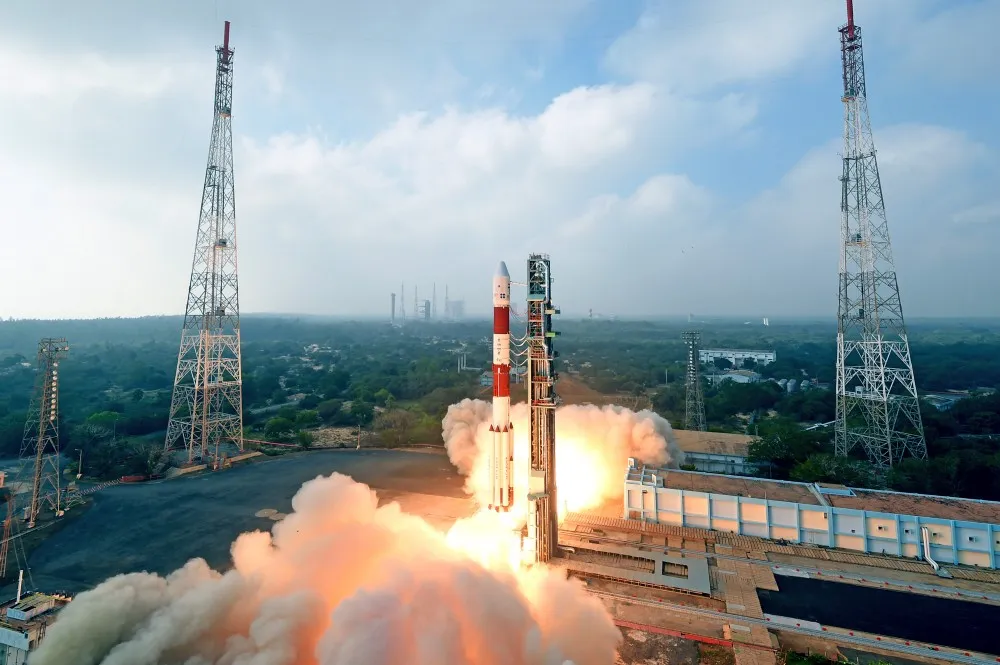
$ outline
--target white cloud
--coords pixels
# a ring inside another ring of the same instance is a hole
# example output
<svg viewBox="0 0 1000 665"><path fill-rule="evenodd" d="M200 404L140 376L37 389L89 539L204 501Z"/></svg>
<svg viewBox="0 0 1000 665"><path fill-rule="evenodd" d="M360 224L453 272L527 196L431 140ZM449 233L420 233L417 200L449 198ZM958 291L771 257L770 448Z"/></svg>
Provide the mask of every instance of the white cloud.
<svg viewBox="0 0 1000 665"><path fill-rule="evenodd" d="M75 100L86 94L138 98L156 98L168 90L204 80L204 65L188 61L170 61L172 59L142 54L130 59L113 59L97 52L85 52L73 54L51 53L8 42L0 44L0 93L7 102L29 101L49 103Z"/></svg>
<svg viewBox="0 0 1000 665"><path fill-rule="evenodd" d="M803 58L829 51L831 26L836 25L843 8L834 3L802 2L798 0L773 0L769 2L747 2L743 0L703 0L681 3L671 0L650 1L636 26L617 39L607 52L606 63L613 71L638 80L661 81L676 89L698 92L712 89L724 84L748 82L787 74L797 68Z"/></svg>
<svg viewBox="0 0 1000 665"><path fill-rule="evenodd" d="M1000 222L1000 201L994 201L962 210L952 215L951 220L954 224L964 225L965 224L994 224Z"/></svg>
<svg viewBox="0 0 1000 665"><path fill-rule="evenodd" d="M837 126L767 191L747 194L743 182L763 177L747 171L745 146L758 150L762 171L773 168L772 156L758 140L757 114L774 107L766 83L799 73L818 58L835 59L839 4L759 3L750 8L735 0L690 3L668 14L653 2L637 24L612 45L605 63L626 80L584 85L537 53L541 44L557 44L589 0L469 4L458 0L436 0L417 13L413 4L333 4L338 21L302 21L308 2L279 16L252 2L233 24L238 57L234 124L242 305L245 311L379 313L401 280L428 293L432 282L451 284L451 297L467 299L470 313L489 307L483 296L496 259L505 258L516 272L529 250L552 254L563 311L629 314L674 312L827 313L834 311L839 213ZM6 232L0 251L0 283L17 284L38 273L39 253L51 266L28 287L0 290L0 315L71 316L178 312L184 304L208 139L214 53L179 42L124 53L98 48L57 48L22 29L23 40L4 42L0 61L0 160L0 220ZM980 136L938 126L910 124L875 129L888 213L906 305L910 313L995 312L1000 303L982 294L997 278L996 262L983 254L1000 241L995 220L997 155ZM567 80L537 112L518 111L525 71L545 71L545 85ZM877 27L893 7L911 22L898 0L887 0L871 18ZM371 121L372 131L348 131L352 115ZM527 40L534 48L502 65ZM710 174L714 191L691 173ZM781 155L802 154L776 142ZM465 105L459 88L476 99Z"/></svg>
<svg viewBox="0 0 1000 665"><path fill-rule="evenodd" d="M1000 242L1000 230L983 226L958 234L948 220L971 201L989 195L991 182L1000 176L995 155L963 133L936 126L908 124L875 129L879 167L895 261L905 312L917 316L985 314L1000 315L1000 303L983 297L1000 276L995 262L977 260L984 248ZM840 219L840 141L834 140L806 154L773 189L767 190L732 215L727 227L733 230L729 242L716 257L713 284L725 283L733 297L774 313L835 312Z"/></svg>

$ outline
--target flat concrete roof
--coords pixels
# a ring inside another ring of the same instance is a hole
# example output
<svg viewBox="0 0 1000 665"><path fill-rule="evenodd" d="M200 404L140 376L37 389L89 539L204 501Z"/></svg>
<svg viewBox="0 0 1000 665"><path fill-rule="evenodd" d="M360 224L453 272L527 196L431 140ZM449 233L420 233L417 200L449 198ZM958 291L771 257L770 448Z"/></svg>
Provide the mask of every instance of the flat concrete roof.
<svg viewBox="0 0 1000 665"><path fill-rule="evenodd" d="M818 499L810 490L808 483L778 482L746 477L671 470L656 471L664 486L673 489L721 494L741 497L817 505L821 505Z"/></svg>
<svg viewBox="0 0 1000 665"><path fill-rule="evenodd" d="M696 472L638 467L628 469L627 479L636 482L650 483L653 473L657 476L658 483L667 488L821 506L826 505L839 508L1000 525L1000 502L844 487L836 485L803 483Z"/></svg>
<svg viewBox="0 0 1000 665"><path fill-rule="evenodd" d="M680 449L685 452L727 455L746 457L748 453L748 446L754 437L743 434L708 432L674 429L673 433Z"/></svg>
<svg viewBox="0 0 1000 665"><path fill-rule="evenodd" d="M959 498L909 494L852 488L854 496L826 495L828 502L835 507L898 514L963 521L995 524L1000 525L1000 502L980 501Z"/></svg>

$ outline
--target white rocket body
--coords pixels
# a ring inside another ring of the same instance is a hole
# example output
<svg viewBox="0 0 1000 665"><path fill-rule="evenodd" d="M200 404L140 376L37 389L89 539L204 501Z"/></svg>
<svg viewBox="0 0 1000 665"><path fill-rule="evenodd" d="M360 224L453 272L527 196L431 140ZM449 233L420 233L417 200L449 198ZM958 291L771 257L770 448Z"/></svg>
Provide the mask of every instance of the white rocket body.
<svg viewBox="0 0 1000 665"><path fill-rule="evenodd" d="M513 502L513 430L510 420L510 277L505 263L501 261L493 278L493 298L494 318L492 371L493 375L493 393L491 430L492 440L489 469L492 486L492 493L489 508L498 511L508 511Z"/></svg>

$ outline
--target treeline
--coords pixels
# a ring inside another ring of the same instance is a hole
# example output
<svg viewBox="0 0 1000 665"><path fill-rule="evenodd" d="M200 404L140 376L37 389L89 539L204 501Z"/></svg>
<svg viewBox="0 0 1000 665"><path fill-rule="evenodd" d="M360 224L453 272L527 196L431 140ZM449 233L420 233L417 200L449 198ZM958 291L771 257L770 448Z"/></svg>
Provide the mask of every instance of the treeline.
<svg viewBox="0 0 1000 665"><path fill-rule="evenodd" d="M774 323L766 328L755 321L750 325L716 322L697 324L680 323L559 321L557 326L563 333L556 342L562 360L601 392L631 394L659 389L667 380L683 382L687 350L681 339L682 331L698 328L702 334L702 348L722 348L774 350L777 358L776 362L757 368L764 378L808 378L831 384L835 381L836 328L834 323ZM909 338L918 386L922 392L1000 386L1000 325L993 323L929 322L919 321L909 323Z"/></svg>
<svg viewBox="0 0 1000 665"><path fill-rule="evenodd" d="M440 423L448 404L477 392L478 374L457 371L456 349L467 348L470 365L484 366L490 350L480 343L483 324L419 325L398 329L382 323L247 317L243 323L243 405L247 437L309 444L316 427L361 427L377 431L393 443L440 441ZM0 322L0 345L8 354L0 357L0 456L15 457L21 452L29 405L36 389L35 348L41 335L64 335L70 340L70 352L60 364L60 440L73 473L82 453L86 476L102 478L145 473L163 461L161 454L169 410L181 321L180 317L153 317L145 319L41 322Z"/></svg>
<svg viewBox="0 0 1000 665"><path fill-rule="evenodd" d="M786 418L767 419L757 424L759 438L750 444L749 459L760 465L759 475L805 482L828 482L860 487L885 487L901 491L992 500L1000 499L1000 393L960 399L949 411L940 411L925 402L920 403L928 452L928 459L905 458L894 466L886 478L878 478L865 458L863 449L854 450L850 457L834 457L832 447L832 431L825 429L806 431L795 422Z"/></svg>

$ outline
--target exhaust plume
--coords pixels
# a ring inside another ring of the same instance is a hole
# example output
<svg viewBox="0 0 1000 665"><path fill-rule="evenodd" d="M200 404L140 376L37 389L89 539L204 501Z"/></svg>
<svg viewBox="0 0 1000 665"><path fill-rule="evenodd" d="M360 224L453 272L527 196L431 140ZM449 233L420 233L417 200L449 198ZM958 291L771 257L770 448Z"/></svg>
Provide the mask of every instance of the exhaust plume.
<svg viewBox="0 0 1000 665"><path fill-rule="evenodd" d="M676 469L683 461L683 454L678 447L669 422L654 412L647 410L635 412L623 407L610 405L602 407L587 404L563 406L556 409L556 478L560 518L568 512L598 507L608 500L620 498L628 458L633 457L646 464ZM491 480L488 476L488 455L492 444L489 428L492 404L481 400L466 399L449 407L443 422L443 438L450 459L460 473L467 476L465 490L484 506L490 502ZM518 403L511 408L511 420L514 430L514 480L515 504L523 502L527 492L530 464L529 435L529 409L526 403ZM512 510L516 515L525 512Z"/></svg>
<svg viewBox="0 0 1000 665"><path fill-rule="evenodd" d="M446 536L417 517L403 513L395 502L379 507L375 491L337 472L305 483L292 500L293 512L267 532L243 533L232 545L233 568L224 574L212 570L198 558L166 577L145 573L121 574L76 597L60 614L30 659L31 665L407 665L611 665L621 636L599 600L586 594L581 584L542 567L524 571L508 564L518 545L492 514L482 513L457 523Z"/></svg>

